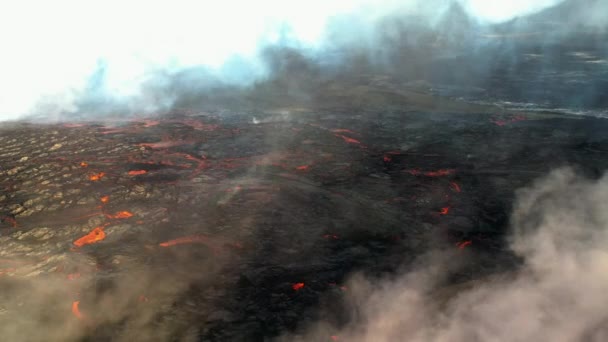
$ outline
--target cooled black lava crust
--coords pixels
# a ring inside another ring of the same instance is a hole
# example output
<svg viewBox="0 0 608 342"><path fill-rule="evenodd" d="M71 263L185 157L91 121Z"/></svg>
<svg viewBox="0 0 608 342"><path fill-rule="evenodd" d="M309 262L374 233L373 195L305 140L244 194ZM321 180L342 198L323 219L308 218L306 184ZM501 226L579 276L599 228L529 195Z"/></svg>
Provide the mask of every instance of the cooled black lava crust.
<svg viewBox="0 0 608 342"><path fill-rule="evenodd" d="M555 168L570 165L591 177L598 177L608 166L608 121L602 119L510 113L465 114L382 111L375 112L271 114L222 116L206 114L120 122L48 125L12 124L0 129L0 333L13 325L28 328L28 310L37 305L49 326L73 318L87 341L105 341L138 334L136 330L165 331L166 335L148 336L149 340L262 341L303 326L317 319L320 307L336 307L334 317L323 317L338 324L350 318L339 309L345 290L341 284L356 270L375 278L405 267L428 248L454 248L466 241L466 266L451 276L448 286L474 280L517 267L518 260L504 246L514 192ZM51 291L52 303L40 307L39 296L30 297L25 289L45 283L65 285ZM105 239L78 247L72 243L97 227L103 228ZM139 326L128 323L145 313L150 316ZM79 301L80 321L70 310L75 301Z"/></svg>

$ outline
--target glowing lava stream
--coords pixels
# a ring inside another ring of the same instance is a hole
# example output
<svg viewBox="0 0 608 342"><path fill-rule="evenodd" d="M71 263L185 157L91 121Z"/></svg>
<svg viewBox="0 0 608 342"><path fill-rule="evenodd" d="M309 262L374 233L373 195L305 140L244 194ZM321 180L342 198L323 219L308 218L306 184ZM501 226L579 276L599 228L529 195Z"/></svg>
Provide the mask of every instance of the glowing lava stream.
<svg viewBox="0 0 608 342"><path fill-rule="evenodd" d="M105 214L106 217L113 219L124 219L132 217L133 215L131 212L127 211L121 211L114 214L115 215Z"/></svg>
<svg viewBox="0 0 608 342"><path fill-rule="evenodd" d="M84 318L82 314L79 309L79 305L80 301L74 301L72 304L72 312L77 318L81 320Z"/></svg>
<svg viewBox="0 0 608 342"><path fill-rule="evenodd" d="M209 240L207 237L198 235L196 236L191 236L179 238L167 241L159 244L159 246L164 247L168 247L183 244L197 243L201 243L206 244Z"/></svg>
<svg viewBox="0 0 608 342"><path fill-rule="evenodd" d="M73 244L78 247L81 247L88 244L92 244L98 242L106 238L105 232L103 231L103 227L96 227L88 234L74 241Z"/></svg>
<svg viewBox="0 0 608 342"><path fill-rule="evenodd" d="M472 244L472 241L470 240L466 240L468 241L465 241L457 243L457 247L462 250L463 249L468 246Z"/></svg>
<svg viewBox="0 0 608 342"><path fill-rule="evenodd" d="M145 170L130 170L132 171L128 171L128 175L135 176L145 174L148 172Z"/></svg>
<svg viewBox="0 0 608 342"><path fill-rule="evenodd" d="M105 172L100 172L89 176L89 180L94 181L98 181L105 176Z"/></svg>

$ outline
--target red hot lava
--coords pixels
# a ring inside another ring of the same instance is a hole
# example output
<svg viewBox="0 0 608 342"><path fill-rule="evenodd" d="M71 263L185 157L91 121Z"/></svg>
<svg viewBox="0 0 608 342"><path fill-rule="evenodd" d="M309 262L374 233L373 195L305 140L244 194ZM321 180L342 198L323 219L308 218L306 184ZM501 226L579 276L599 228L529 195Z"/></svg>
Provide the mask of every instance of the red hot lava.
<svg viewBox="0 0 608 342"><path fill-rule="evenodd" d="M82 314L79 309L79 305L80 301L74 301L72 304L72 312L77 318L81 320L84 318Z"/></svg>
<svg viewBox="0 0 608 342"><path fill-rule="evenodd" d="M145 174L148 172L145 170L130 170L132 171L128 171L128 174L132 176L135 176Z"/></svg>
<svg viewBox="0 0 608 342"><path fill-rule="evenodd" d="M100 172L89 176L89 180L94 181L98 181L105 176L105 172Z"/></svg>
<svg viewBox="0 0 608 342"><path fill-rule="evenodd" d="M78 239L73 242L75 246L80 247L84 246L84 245L96 243L104 239L105 239L105 232L104 232L102 227L96 227L88 234Z"/></svg>
<svg viewBox="0 0 608 342"><path fill-rule="evenodd" d="M445 208L441 208L441 210L439 212L440 215L447 215L449 213L450 207L443 207Z"/></svg>
<svg viewBox="0 0 608 342"><path fill-rule="evenodd" d="M183 244L201 243L205 244L209 241L207 237L195 235L196 236L191 236L179 238L172 240L167 241L159 244L159 246L164 247L168 247Z"/></svg>
<svg viewBox="0 0 608 342"><path fill-rule="evenodd" d="M357 140L340 134L336 134L336 136L342 138L346 143L355 144L361 144L361 142Z"/></svg>
<svg viewBox="0 0 608 342"><path fill-rule="evenodd" d="M114 214L115 215L106 214L106 217L114 219L124 219L132 217L133 215L131 212L127 211L121 211Z"/></svg>
<svg viewBox="0 0 608 342"><path fill-rule="evenodd" d="M304 288L305 284L302 282L298 283L296 283L292 285L292 287L294 291L298 291L303 288Z"/></svg>
<svg viewBox="0 0 608 342"><path fill-rule="evenodd" d="M457 243L457 247L462 250L463 249L468 246L472 244L472 241L471 240L467 240L462 242Z"/></svg>

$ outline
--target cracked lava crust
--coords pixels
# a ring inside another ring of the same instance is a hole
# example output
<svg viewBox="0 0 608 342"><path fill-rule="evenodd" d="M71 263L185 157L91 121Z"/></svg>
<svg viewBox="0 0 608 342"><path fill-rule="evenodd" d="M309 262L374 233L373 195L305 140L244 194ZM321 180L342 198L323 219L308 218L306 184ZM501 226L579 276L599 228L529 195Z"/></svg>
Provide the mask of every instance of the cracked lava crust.
<svg viewBox="0 0 608 342"><path fill-rule="evenodd" d="M598 119L525 113L479 114L396 112L381 113L300 113L291 117L257 113L255 124L248 115L188 114L151 119L47 125L13 123L0 130L0 332L45 330L48 340L61 340L77 331L84 340L158 340L263 341L317 320L322 307L334 307L327 318L338 325L350 319L341 306L348 289L343 283L354 270L380 277L408 264L431 244L458 251L457 256L473 255L459 271L450 275L446 290L511 268L519 262L505 247L504 236L514 192L555 167L574 164L593 178L606 169L608 145L606 122Z"/></svg>

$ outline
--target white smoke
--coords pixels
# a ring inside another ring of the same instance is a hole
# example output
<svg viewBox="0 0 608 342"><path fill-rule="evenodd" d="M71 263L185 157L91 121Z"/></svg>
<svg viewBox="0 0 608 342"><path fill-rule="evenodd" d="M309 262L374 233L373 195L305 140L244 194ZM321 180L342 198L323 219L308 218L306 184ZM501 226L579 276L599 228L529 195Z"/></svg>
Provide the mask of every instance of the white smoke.
<svg viewBox="0 0 608 342"><path fill-rule="evenodd" d="M244 1L233 0L217 1L178 0L174 1L124 1L110 0L102 2L68 0L46 1L25 0L21 1L5 1L0 4L0 39L2 46L0 63L0 120L14 119L33 113L45 116L78 110L76 100L92 87L91 76L98 75L102 64L103 73L102 88L95 90L112 99L127 99L141 95L141 86L152 81L152 76L160 72L171 74L194 66L203 66L213 75L228 83L247 84L264 75L265 71L257 57L263 45L290 42L297 43L299 47L320 48L324 42L324 34L328 22L342 15L356 16L358 25L370 24L380 17L400 11L406 12L439 13L442 6L447 6L452 0L422 1L414 0L402 1L340 0L280 1L276 0ZM497 21L509 19L553 4L556 0L517 1L511 0L482 1L478 0L461 0L465 7L481 21ZM358 35L363 28L352 27L346 29L345 35ZM158 104L150 103L148 107L154 109Z"/></svg>
<svg viewBox="0 0 608 342"><path fill-rule="evenodd" d="M355 319L349 326L337 331L327 324L314 326L302 340L325 340L334 335L345 341L419 341L423 342L506 341L606 341L608 337L608 312L605 306L608 299L608 213L605 208L608 198L608 175L597 181L579 179L571 169L557 171L528 189L520 191L512 217L513 227L511 247L523 260L521 268L511 273L437 291L448 259L463 258L462 254L449 256L435 257L416 270L392 281L377 282L354 276L349 287L352 293L351 302Z"/></svg>

